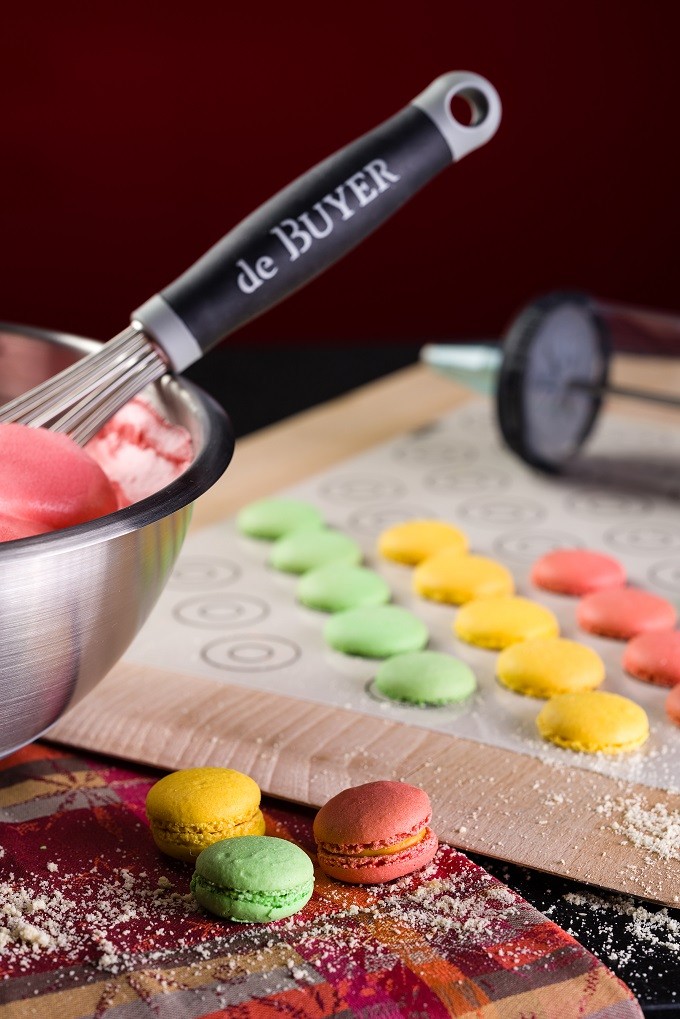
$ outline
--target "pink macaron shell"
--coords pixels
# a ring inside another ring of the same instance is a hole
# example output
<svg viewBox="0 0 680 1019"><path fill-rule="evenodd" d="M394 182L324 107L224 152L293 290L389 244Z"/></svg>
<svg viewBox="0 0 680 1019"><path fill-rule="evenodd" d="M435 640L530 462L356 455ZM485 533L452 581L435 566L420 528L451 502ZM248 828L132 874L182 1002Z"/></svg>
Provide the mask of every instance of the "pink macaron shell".
<svg viewBox="0 0 680 1019"><path fill-rule="evenodd" d="M626 645L623 657L623 668L630 675L637 679L661 686L671 687L680 682L680 630L666 630L639 634Z"/></svg>
<svg viewBox="0 0 680 1019"><path fill-rule="evenodd" d="M680 727L680 684L676 684L671 690L666 699L665 708L667 714L671 721Z"/></svg>
<svg viewBox="0 0 680 1019"><path fill-rule="evenodd" d="M431 818L431 805L426 791L407 783L381 780L345 789L329 800L317 813L313 824L314 836L318 844L335 851L341 846L347 852L357 852L361 849L378 849L403 841L426 827Z"/></svg>
<svg viewBox="0 0 680 1019"><path fill-rule="evenodd" d="M619 561L610 556L595 551L579 549L558 549L544 555L534 563L531 574L531 581L537 587L556 593L575 596L582 596L596 591L623 586L626 582L625 569Z"/></svg>
<svg viewBox="0 0 680 1019"><path fill-rule="evenodd" d="M622 587L603 590L584 596L579 602L576 615L578 624L583 630L597 635L624 640L629 640L641 633L671 629L676 625L677 614L675 607L665 599L646 591L632 587Z"/></svg>
<svg viewBox="0 0 680 1019"><path fill-rule="evenodd" d="M404 876L422 868L431 862L438 850L438 840L436 834L428 827L424 838L416 844L396 853L382 856L366 857L341 852L329 853L319 845L318 852L318 862L320 867L327 876L347 883L358 884L373 884L386 882Z"/></svg>

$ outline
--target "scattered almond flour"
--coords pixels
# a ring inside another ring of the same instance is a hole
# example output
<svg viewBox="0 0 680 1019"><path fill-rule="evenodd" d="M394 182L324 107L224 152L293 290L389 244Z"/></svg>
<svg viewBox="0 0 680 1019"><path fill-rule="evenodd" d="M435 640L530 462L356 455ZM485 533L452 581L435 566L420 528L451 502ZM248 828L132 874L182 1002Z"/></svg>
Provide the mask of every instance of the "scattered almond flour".
<svg viewBox="0 0 680 1019"><path fill-rule="evenodd" d="M666 861L680 860L680 813L668 809L664 803L657 803L649 807L641 795L618 800L608 797L595 809L609 819L617 815L621 815L611 822L611 830L624 836L626 841Z"/></svg>
<svg viewBox="0 0 680 1019"><path fill-rule="evenodd" d="M94 866L88 875L61 874L65 892L54 889L54 879L35 878L17 881L12 873L0 885L0 957L7 971L30 972L38 955L58 953L61 965L89 965L91 973L123 974L144 965L163 966L185 948L197 966L209 961L218 948L228 951L235 935L215 936L203 941L176 939L164 948L162 939L179 919L202 916L192 897L173 891L173 881L161 874L154 885L146 873L136 874L122 866L104 879ZM368 892L361 906L349 901L347 890L340 885L325 889L325 896L332 908L329 914L308 918L297 914L279 926L270 947L273 951L280 944L278 930L292 934L296 943L310 948L328 941L342 945L348 956L365 950L365 938L355 921L381 926L387 917L406 935L432 942L444 934L468 945L494 942L502 938L522 907L513 893L486 874L437 876L437 868L433 865L422 871ZM251 941L262 952L262 929L256 925L238 931L237 940ZM305 959L289 957L284 966L297 981L305 976ZM392 959L394 948L376 943L372 950L381 967ZM141 939L157 947L144 953L127 949L133 927L138 945ZM456 851L443 845L438 858Z"/></svg>
<svg viewBox="0 0 680 1019"><path fill-rule="evenodd" d="M680 920L673 918L665 908L652 912L629 898L613 896L606 899L590 893L568 893L563 896L564 900L577 907L585 907L601 919L606 917L607 913L629 918L624 928L633 940L629 947L622 951L615 951L605 942L605 947L609 960L627 964L636 958L642 945L652 949L662 947L680 959ZM599 922L598 933L606 935L606 928Z"/></svg>
<svg viewBox="0 0 680 1019"><path fill-rule="evenodd" d="M53 883L36 877L32 883L15 881L12 874L0 883L0 956L5 964L16 964L20 970L28 971L37 954L59 952L66 964L86 961L99 969L117 973L125 968L125 953L115 945L116 933L129 934L128 923L135 922L152 938L161 933L160 921L170 919L171 915L195 913L197 908L191 896L168 892L169 882L153 887L141 876L136 877L123 867L105 880L93 870L91 886L78 889L86 893L87 909L66 894L54 890ZM54 872L58 866L48 864L47 869Z"/></svg>

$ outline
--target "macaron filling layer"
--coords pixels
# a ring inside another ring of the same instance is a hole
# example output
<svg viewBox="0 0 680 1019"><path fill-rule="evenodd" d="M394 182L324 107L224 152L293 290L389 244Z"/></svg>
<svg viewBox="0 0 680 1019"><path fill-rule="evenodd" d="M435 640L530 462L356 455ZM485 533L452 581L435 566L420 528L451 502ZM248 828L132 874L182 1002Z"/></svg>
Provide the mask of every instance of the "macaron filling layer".
<svg viewBox="0 0 680 1019"><path fill-rule="evenodd" d="M365 870L366 876L363 880L368 881L373 880L372 872L378 872L382 866L393 868L401 863L410 864L412 860L427 856L431 859L438 846L438 840L431 828L425 827L420 833L399 842L378 847L373 844L369 846L343 846L320 843L317 848L319 860L325 864L327 872L358 869ZM422 866L430 860L423 859ZM404 873L408 872L413 868L409 867Z"/></svg>
<svg viewBox="0 0 680 1019"><path fill-rule="evenodd" d="M314 884L313 879L291 888L272 891L249 890L224 887L218 885L195 873L192 878L190 888L197 901L218 915L231 916L232 911L240 915L231 919L244 920L252 919L261 921L263 909L268 919L277 919L289 915L307 902L312 895ZM249 906L253 907L252 916L248 916Z"/></svg>
<svg viewBox="0 0 680 1019"><path fill-rule="evenodd" d="M244 821L229 822L216 820L205 824L184 824L167 821L152 821L151 826L154 834L158 837L174 844L192 847L196 845L198 840L207 839L211 841L216 841L220 838L263 834L265 827L264 817L259 809Z"/></svg>
<svg viewBox="0 0 680 1019"><path fill-rule="evenodd" d="M356 855L362 857L376 857L386 855L394 855L415 845L424 840L430 830L426 827L422 831L399 842L393 844L381 846L377 848L365 847L340 847L321 844L320 848L325 852L338 855Z"/></svg>

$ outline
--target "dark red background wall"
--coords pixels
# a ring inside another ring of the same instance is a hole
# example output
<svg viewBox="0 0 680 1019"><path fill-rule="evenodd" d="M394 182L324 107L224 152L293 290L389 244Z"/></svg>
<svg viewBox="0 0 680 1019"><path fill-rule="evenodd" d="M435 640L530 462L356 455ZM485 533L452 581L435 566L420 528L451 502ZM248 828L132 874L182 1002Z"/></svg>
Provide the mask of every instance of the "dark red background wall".
<svg viewBox="0 0 680 1019"><path fill-rule="evenodd" d="M680 97L676 4L658 1L554 0L342 4L227 2L162 3L119 0L108 4L27 3L5 14L0 65L2 112L0 317L103 337L125 325L130 310L176 275L243 216L314 162L390 115L444 70L463 68L483 73L496 84L505 106L501 131L487 147L448 171L343 263L237 335L233 343L400 342L497 335L518 306L540 291L571 285L619 300L680 310L677 134Z"/></svg>

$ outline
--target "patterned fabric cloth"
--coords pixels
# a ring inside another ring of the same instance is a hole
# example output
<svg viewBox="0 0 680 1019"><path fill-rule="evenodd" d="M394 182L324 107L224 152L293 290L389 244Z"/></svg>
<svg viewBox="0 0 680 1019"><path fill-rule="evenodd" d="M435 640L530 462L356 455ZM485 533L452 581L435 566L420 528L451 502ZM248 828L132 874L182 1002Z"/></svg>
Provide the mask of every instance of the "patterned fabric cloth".
<svg viewBox="0 0 680 1019"><path fill-rule="evenodd" d="M344 886L317 873L314 896L300 914L266 925L227 923L204 914L188 895L192 867L161 856L153 844L144 814L144 799L158 773L82 756L37 742L0 763L0 1019L95 1017L113 1019L262 1019L274 1015L314 1019L390 1019L394 1017L589 1017L625 1019L643 1014L629 990L589 952L511 891L451 847L443 847L427 870L381 887ZM276 803L264 803L268 834L294 841L313 856L311 813Z"/></svg>

